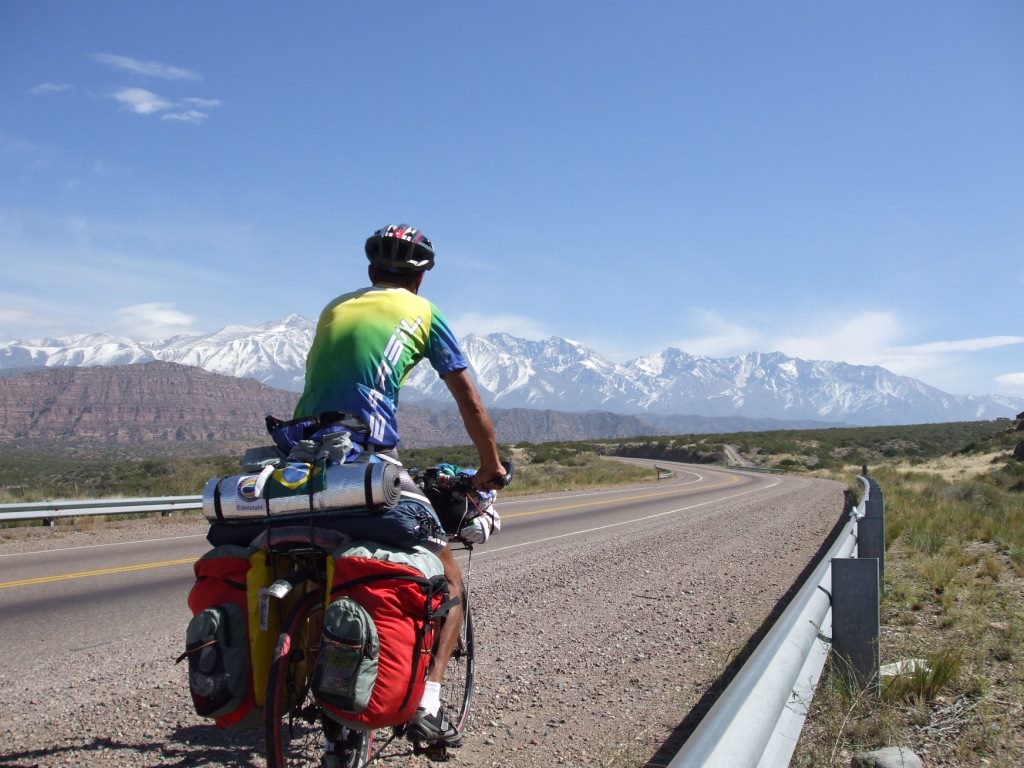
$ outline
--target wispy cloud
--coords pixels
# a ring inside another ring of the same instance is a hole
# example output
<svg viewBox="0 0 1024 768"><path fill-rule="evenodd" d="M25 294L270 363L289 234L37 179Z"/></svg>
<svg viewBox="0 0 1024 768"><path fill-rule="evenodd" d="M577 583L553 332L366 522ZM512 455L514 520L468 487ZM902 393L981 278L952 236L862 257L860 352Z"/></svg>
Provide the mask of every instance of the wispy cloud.
<svg viewBox="0 0 1024 768"><path fill-rule="evenodd" d="M915 377L940 386L945 378L956 378L962 371L971 368L971 358L979 359L984 353L1016 345L1024 345L1024 336L990 336L952 341L941 341L910 345L893 344L880 350L874 363L898 373ZM956 390L947 385L947 389Z"/></svg>
<svg viewBox="0 0 1024 768"><path fill-rule="evenodd" d="M0 292L0 343L21 339L30 339L37 340L62 334L69 329L79 330L72 324L79 319L68 316L68 303L51 301L40 297L27 295L23 292ZM73 307L72 312L78 307Z"/></svg>
<svg viewBox="0 0 1024 768"><path fill-rule="evenodd" d="M199 108L212 108L221 106L221 101L217 99L208 99L193 97L188 97L180 100L179 103L182 105Z"/></svg>
<svg viewBox="0 0 1024 768"><path fill-rule="evenodd" d="M202 123L208 118L208 114L197 110L188 110L181 112L168 113L160 116L162 120L179 122L197 125Z"/></svg>
<svg viewBox="0 0 1024 768"><path fill-rule="evenodd" d="M692 324L701 331L699 335L674 341L670 344L691 354L713 357L729 356L748 352L758 347L762 339L758 330L724 318L712 311L697 309L691 313Z"/></svg>
<svg viewBox="0 0 1024 768"><path fill-rule="evenodd" d="M120 103L123 110L143 115L151 115L159 113L162 120L198 125L208 118L210 114L192 107L214 108L221 104L220 100L188 97L172 101L146 89L134 87L118 90L110 96Z"/></svg>
<svg viewBox="0 0 1024 768"><path fill-rule="evenodd" d="M898 374L917 378L949 391L960 391L962 382L961 374L970 369L972 356L1016 345L1024 345L1024 336L1001 335L910 344L905 341L912 332L898 314L888 311L867 311L831 318L814 317L795 321L791 319L760 325L726 319L713 312L701 310L691 314L691 323L698 331L692 336L674 341L670 344L693 354L715 357L726 357L754 351L776 351L806 360L833 360L858 365L879 365ZM997 379L1003 392L1015 386L1017 374L1007 374L1007 378ZM783 322L806 330L794 333L779 327Z"/></svg>
<svg viewBox="0 0 1024 768"><path fill-rule="evenodd" d="M126 88L113 93L112 97L122 105L122 109L133 112L137 114L148 115L168 109L172 106L172 103L152 92L141 88Z"/></svg>
<svg viewBox="0 0 1024 768"><path fill-rule="evenodd" d="M29 89L27 92L32 95L39 95L57 93L72 89L71 84L61 83L56 83L44 82Z"/></svg>
<svg viewBox="0 0 1024 768"><path fill-rule="evenodd" d="M166 338L176 335L195 332L195 317L178 310L172 302L150 302L121 308L117 310L118 319L117 330L137 340L154 340Z"/></svg>
<svg viewBox="0 0 1024 768"><path fill-rule="evenodd" d="M819 317L781 321L773 326L771 321L756 325L751 323L724 318L712 310L693 310L690 315L690 325L697 330L694 335L674 341L672 345L692 354L719 357L731 356L754 351L768 352L775 351L808 360L836 360L857 364L880 364L881 360L891 361L899 349L904 357L916 354L912 348L900 346L907 332L901 319L895 313L880 311L865 311L857 314L829 319ZM782 322L801 330L794 332L778 327ZM916 350L917 355L925 354L926 350Z"/></svg>
<svg viewBox="0 0 1024 768"><path fill-rule="evenodd" d="M537 340L548 338L553 335L534 319L514 314L481 313L469 312L452 318L452 325L457 334L464 335L470 333L478 335L486 335L492 333L505 333L522 338Z"/></svg>
<svg viewBox="0 0 1024 768"><path fill-rule="evenodd" d="M93 53L89 57L99 63L116 69L144 76L170 80L201 80L202 76L197 72L184 68L153 61L143 61L126 56L106 53Z"/></svg>
<svg viewBox="0 0 1024 768"><path fill-rule="evenodd" d="M981 351L1019 344L1024 344L1024 336L991 336L964 340L931 342L904 348L906 351L924 353L963 352Z"/></svg>
<svg viewBox="0 0 1024 768"><path fill-rule="evenodd" d="M995 381L999 391L1005 394L1018 395L1024 396L1024 372L1017 372L1000 375L995 377Z"/></svg>
<svg viewBox="0 0 1024 768"><path fill-rule="evenodd" d="M8 307L0 306L0 324L16 326L28 326L32 325L38 321L38 316L24 309L13 307Z"/></svg>
<svg viewBox="0 0 1024 768"><path fill-rule="evenodd" d="M837 360L857 364L879 364L893 359L894 349L907 333L902 320L895 313L882 311L865 311L842 319L832 324L820 318L814 318L804 323L804 327L812 330L804 333L769 336L769 351L777 350L796 357L817 360Z"/></svg>

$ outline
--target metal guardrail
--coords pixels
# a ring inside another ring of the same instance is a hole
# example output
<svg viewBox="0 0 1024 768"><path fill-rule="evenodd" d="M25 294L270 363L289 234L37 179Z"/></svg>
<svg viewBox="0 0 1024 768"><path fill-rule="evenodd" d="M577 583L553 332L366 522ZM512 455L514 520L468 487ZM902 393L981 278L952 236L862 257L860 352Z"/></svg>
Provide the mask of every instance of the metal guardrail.
<svg viewBox="0 0 1024 768"><path fill-rule="evenodd" d="M784 474L786 470L775 468L748 466L739 464L727 463L725 468L732 470L750 471L752 472L776 474Z"/></svg>
<svg viewBox="0 0 1024 768"><path fill-rule="evenodd" d="M844 656L852 647L858 654L867 643L877 677L877 644L878 580L873 597L866 589L860 604L866 605L868 615L873 600L876 624L874 636L859 636L857 628L841 639L833 623L834 592L857 592L859 585L852 581L833 585L833 565L857 557L858 525L868 512L872 488L876 491L874 503L881 504L881 490L865 476L857 478L864 490L864 499L853 509L835 541L788 606L672 760L668 768L727 768L740 767L781 768L789 764L829 652L840 653L841 640L845 643ZM876 562L864 560L864 566Z"/></svg>
<svg viewBox="0 0 1024 768"><path fill-rule="evenodd" d="M57 518L99 515L159 513L164 514L174 511L202 509L202 495L194 496L176 496L145 498L108 499L94 500L62 500L26 503L0 504L0 522L32 520L42 520L48 524Z"/></svg>

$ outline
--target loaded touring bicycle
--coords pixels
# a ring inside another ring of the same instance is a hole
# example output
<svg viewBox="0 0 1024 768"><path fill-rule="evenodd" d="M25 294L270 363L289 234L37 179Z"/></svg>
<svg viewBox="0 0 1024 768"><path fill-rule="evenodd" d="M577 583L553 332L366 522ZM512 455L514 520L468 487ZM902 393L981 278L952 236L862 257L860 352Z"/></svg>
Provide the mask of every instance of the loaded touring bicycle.
<svg viewBox="0 0 1024 768"><path fill-rule="evenodd" d="M451 590L439 559L423 544L437 536L472 555L474 537L460 535L490 517L493 495L474 492L471 473L446 464L405 474L398 463L380 456L344 461L355 453L345 431L317 440L301 439L287 455L278 448L250 449L243 461L245 474L209 480L204 493L204 512L210 524L207 538L214 547L195 563L196 581L187 599L193 616L186 633L186 648L179 661L188 661L190 691L197 713L229 728L263 727L268 765L355 768L386 754L406 750L443 752L445 746L406 741L406 725L416 711L446 617L455 605L462 605L460 634L444 675L442 705L459 731L466 723L473 691L474 633L467 583ZM437 531L435 518L401 502L404 473L433 504L446 529Z"/></svg>

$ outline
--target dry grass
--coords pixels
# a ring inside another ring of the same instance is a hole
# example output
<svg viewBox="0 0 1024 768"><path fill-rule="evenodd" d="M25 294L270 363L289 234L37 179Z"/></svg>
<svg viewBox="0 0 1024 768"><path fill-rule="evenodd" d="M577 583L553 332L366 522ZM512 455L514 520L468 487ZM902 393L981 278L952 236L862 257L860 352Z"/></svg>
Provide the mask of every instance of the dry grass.
<svg viewBox="0 0 1024 768"><path fill-rule="evenodd" d="M904 474L915 473L923 473L940 477L949 481L959 481L968 480L987 473L992 470L993 460L1005 454L1005 452L991 452L991 453L950 456L945 456L914 464L904 461L893 464L892 468Z"/></svg>
<svg viewBox="0 0 1024 768"><path fill-rule="evenodd" d="M957 569L955 577L944 585L944 594L952 593L950 600L935 594L931 584L922 584L910 559L896 554L887 561L887 584L890 590L883 606L882 661L886 663L913 658L927 658L929 668L884 681L878 698L863 690L853 690L843 675L825 674L791 765L798 767L848 766L854 752L886 746L911 747L930 766L1016 768L1024 763L1024 678L1020 664L1024 657L1024 580L1005 565L1008 558L990 545L977 544ZM978 576L980 564L990 557L1004 566L998 582Z"/></svg>
<svg viewBox="0 0 1024 768"><path fill-rule="evenodd" d="M934 464L935 473L923 473L921 464L908 471L902 465L879 470L876 477L886 496L887 535L886 592L882 600L882 664L914 658L927 658L930 668L883 684L880 697L852 689L841 674L825 675L791 765L796 766L848 766L853 752L885 746L911 747L928 766L1016 768L1024 764L1024 567L1024 494L1004 491L977 480L978 457L959 456ZM991 468L991 457L980 462Z"/></svg>

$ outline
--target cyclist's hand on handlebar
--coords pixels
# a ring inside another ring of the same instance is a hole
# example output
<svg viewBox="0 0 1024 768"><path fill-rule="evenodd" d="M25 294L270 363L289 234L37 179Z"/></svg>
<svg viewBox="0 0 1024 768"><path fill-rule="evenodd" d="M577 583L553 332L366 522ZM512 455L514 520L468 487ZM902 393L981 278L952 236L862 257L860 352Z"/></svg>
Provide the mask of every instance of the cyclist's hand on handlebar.
<svg viewBox="0 0 1024 768"><path fill-rule="evenodd" d="M511 462L507 460L495 467L491 467L481 466L473 477L473 486L478 490L484 491L493 490L498 490L508 485L512 478L513 470L513 466Z"/></svg>

